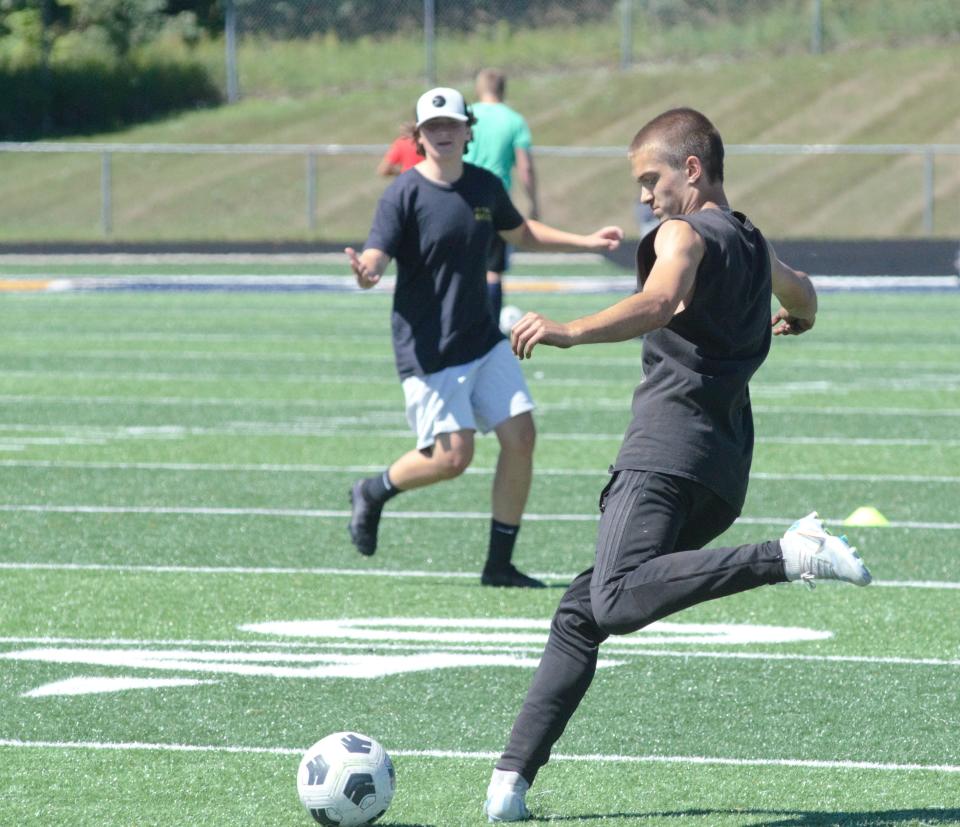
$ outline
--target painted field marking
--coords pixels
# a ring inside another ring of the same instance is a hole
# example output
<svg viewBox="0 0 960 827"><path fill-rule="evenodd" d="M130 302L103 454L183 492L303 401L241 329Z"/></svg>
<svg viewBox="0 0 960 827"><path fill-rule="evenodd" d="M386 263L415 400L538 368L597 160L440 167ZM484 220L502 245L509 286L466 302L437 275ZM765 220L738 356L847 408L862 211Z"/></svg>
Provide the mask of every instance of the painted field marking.
<svg viewBox="0 0 960 827"><path fill-rule="evenodd" d="M155 641L123 642L113 639L70 643L52 639L6 638L3 642L21 644L34 639L44 642L31 648L15 648L0 652L0 660L121 669L288 679L367 679L452 668L508 667L536 668L551 625L549 619L529 618L375 617L371 618L266 621L239 625L239 631L265 636L263 641ZM905 666L959 667L960 659L849 655L811 655L802 653L731 651L727 648L829 640L834 634L826 630L741 623L705 624L659 621L629 636L615 637L606 643L597 668L619 667L638 657L699 658L725 658L762 661L794 661ZM108 678L86 675L60 679L23 693L24 697L91 694L198 684L193 678L158 679L115 676ZM661 648L679 645L720 645L720 650L681 650ZM276 638L296 638L296 644L284 646Z"/></svg>
<svg viewBox="0 0 960 827"><path fill-rule="evenodd" d="M115 506L24 504L2 503L0 512L104 514L132 514L297 518L320 519L342 519L351 517L350 510L328 509L295 509L227 507L151 506ZM382 518L406 520L490 520L489 512L411 511L386 511ZM598 514L568 513L543 514L528 513L523 516L524 522L598 522ZM884 529L897 528L953 531L960 530L960 522L891 521L884 526L870 527ZM762 525L789 526L797 519L793 517L739 517L735 525ZM839 525L843 523L844 517L823 517L825 522Z"/></svg>
<svg viewBox="0 0 960 827"><path fill-rule="evenodd" d="M716 756L688 756L555 753L550 758L554 761L593 763L650 763L771 767L800 767L814 769L845 770L871 770L883 772L915 772L960 773L960 765L944 764L927 764L840 760L745 758L731 758ZM154 751L302 756L307 747L277 747L134 742L58 741L42 740L0 739L0 747L8 748L106 750L111 751ZM403 749L387 745L390 756L460 760L496 761L501 753L490 751L478 751Z"/></svg>
<svg viewBox="0 0 960 827"><path fill-rule="evenodd" d="M397 405L381 399L332 399L195 396L161 396L14 394L0 394L0 403L17 404L48 404L117 406L128 407L132 405L175 407L219 406L244 409L254 407L279 408L302 407L354 411L358 408L385 413L397 414ZM880 406L873 408L854 406L789 407L785 405L761 404L752 405L755 414L762 414L811 417L818 416L847 416L866 417L870 416L960 418L960 408L945 408L933 409L898 406ZM629 410L629 394L625 393L622 397L595 397L583 400L565 399L537 403L538 413L610 411L616 413L624 413Z"/></svg>
<svg viewBox="0 0 960 827"><path fill-rule="evenodd" d="M535 644L541 647L545 644L550 625L549 619L509 618L464 618L391 617L258 622L240 625L240 631L276 636L315 640L350 640L370 642L411 642L435 644L483 644L492 645ZM618 638L620 646L644 646L685 643L704 643L724 645L741 645L759 643L781 643L822 640L832 637L832 632L796 627L744 624L704 624L657 621L631 635Z"/></svg>
<svg viewBox="0 0 960 827"><path fill-rule="evenodd" d="M139 348L121 349L91 348L68 351L30 349L30 359L78 360L82 361L116 359L129 361L160 362L168 363L177 361L202 362L298 363L317 364L327 363L394 366L394 357L390 351L388 338L384 334L382 351L378 353L367 352L363 355L328 353L320 349L313 351L270 351L228 350L224 351L149 349ZM906 379L923 378L926 370L933 377L949 376L960 381L960 374L943 374L940 367L932 361L885 361L881 363L847 359L812 359L807 355L791 358L781 353L774 355L769 364L773 368L799 364L806 368L832 369L862 373L873 369L887 373L897 370L909 373ZM641 369L640 350L638 346L630 356L616 357L564 356L543 363L548 367L597 367ZM754 383L761 388L766 383L761 379Z"/></svg>
<svg viewBox="0 0 960 827"><path fill-rule="evenodd" d="M13 378L40 378L107 381L116 380L192 382L215 382L227 379L253 381L268 379L272 382L279 382L320 386L331 385L388 385L394 388L397 384L397 376L385 373L366 376L320 373L239 372L105 371L82 370L78 371L1 369L0 377ZM750 388L754 397L768 394L799 393L847 393L852 390L878 390L889 392L925 390L954 391L960 389L960 374L930 374L922 376L899 378L880 377L870 378L860 377L848 380L818 380L783 382L760 382ZM636 386L636 380L623 378L598 379L586 377L552 379L546 376L547 365L535 371L530 378L531 387L585 387Z"/></svg>
<svg viewBox="0 0 960 827"><path fill-rule="evenodd" d="M370 428L330 427L329 421L315 423L307 420L297 423L240 422L222 426L155 425L104 426L49 425L43 426L24 423L0 423L0 438L11 443L55 443L66 440L180 440L195 436L322 438L343 439L347 437L371 437ZM863 447L959 447L960 438L918 438L902 437L878 438L835 436L766 436L755 439L757 445L821 445ZM621 443L623 433L567 433L543 431L538 434L538 440L565 443L606 442ZM413 437L408 429L378 429L373 435L377 440L401 439L408 443ZM356 417L345 415L337 420L356 422ZM20 436L18 435L55 433L59 436Z"/></svg>
<svg viewBox="0 0 960 827"><path fill-rule="evenodd" d="M33 698L42 697L99 694L135 689L153 689L210 684L216 682L186 678L140 678L118 677L75 677L42 686L28 692L23 696Z"/></svg>
<svg viewBox="0 0 960 827"><path fill-rule="evenodd" d="M316 474L362 474L382 471L383 465L343 465L264 463L201 463L179 462L124 462L23 459L0 459L0 468L9 467L51 468L59 469L137 471L146 470L177 472L297 473ZM960 476L901 474L829 474L770 472L751 471L751 478L760 480L917 483L960 483ZM536 467L537 476L582 477L604 479L609 476L605 469L588 469ZM470 466L465 474L488 476L495 474L495 467Z"/></svg>
<svg viewBox="0 0 960 827"><path fill-rule="evenodd" d="M52 645L0 652L0 660L104 667L132 670L165 671L253 677L308 679L367 679L448 668L507 667L536 668L551 625L549 619L501 619L406 617L274 621L241 624L240 631L266 636L267 650L210 649L209 641L200 648L172 648L111 646L107 647ZM616 642L618 653L629 655L638 648L683 644L706 644L733 646L821 641L832 637L832 632L802 628L748 624L701 624L658 622ZM190 679L160 679L156 681L123 676L107 679L94 675L57 680L24 693L25 698L88 694L195 685ZM314 643L314 651L292 651L271 645L279 637ZM597 663L598 669L623 665L626 661L602 657ZM342 652L343 644L364 644L357 653ZM396 650L402 647L412 650L402 654Z"/></svg>
<svg viewBox="0 0 960 827"><path fill-rule="evenodd" d="M16 394L0 394L0 403L17 404L21 403L118 406L128 407L132 405L175 407L217 406L246 409L256 407L285 409L295 407L354 410L361 409L393 414L402 419L395 404L379 400L329 399L272 399L252 397L210 397ZM960 417L960 408L931 409L899 406L895 407L882 406L874 408L847 406L832 406L799 408L755 403L752 407L755 414L813 417L820 416L955 418ZM623 397L611 398L596 397L583 400L564 400L538 403L537 411L542 414L562 411L585 412L607 411L624 413L629 410L629 395L625 393Z"/></svg>
<svg viewBox="0 0 960 827"><path fill-rule="evenodd" d="M110 652L123 647L137 647L132 651L141 652L150 647L198 647L201 653L217 646L227 650L250 649L262 650L266 648L312 652L318 649L325 651L361 651L419 652L436 648L430 644L371 642L358 643L297 641L205 640L145 640L110 638L0 637L0 644L29 644L75 652L99 651L106 646ZM705 659L808 662L892 666L954 668L960 666L960 659L856 655L821 655L794 653L755 652L685 649L680 650L648 648L641 639L637 644L620 645L625 638L613 638L604 643L604 652L634 658ZM446 644L442 646L443 652L462 652L470 654L488 652L512 655L529 655L537 658L543 653L543 645L494 645L476 644L469 646ZM284 655L272 654L271 659L282 659Z"/></svg>
<svg viewBox="0 0 960 827"><path fill-rule="evenodd" d="M383 569L320 567L276 567L126 564L31 562L0 561L0 570L23 571L61 571L175 574L248 574L253 575L379 577L399 579L454 579L477 580L476 572L466 572L431 570ZM871 582L871 588L904 588L960 590L960 582L947 581L877 580ZM532 572L539 579L553 582L570 583L578 573L547 572ZM0 643L8 639L0 637Z"/></svg>

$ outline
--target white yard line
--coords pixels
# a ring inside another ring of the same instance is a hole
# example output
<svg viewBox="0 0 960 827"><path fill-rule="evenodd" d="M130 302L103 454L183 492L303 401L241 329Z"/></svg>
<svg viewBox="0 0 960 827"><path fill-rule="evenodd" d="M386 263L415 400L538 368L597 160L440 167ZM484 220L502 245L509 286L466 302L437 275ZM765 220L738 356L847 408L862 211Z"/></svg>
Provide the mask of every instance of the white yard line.
<svg viewBox="0 0 960 827"><path fill-rule="evenodd" d="M262 407L283 409L299 407L372 411L396 414L399 421L402 417L393 401L340 399L274 399L243 397L70 395L18 394L0 394L0 404L43 404L88 405L129 407L133 405L172 407L218 406L236 408ZM812 417L852 416L865 417L960 418L960 408L927 409L912 407L878 407L874 408L847 406L813 407L799 408L785 405L753 404L753 412L759 414ZM542 414L563 411L583 412L610 411L616 413L627 413L630 402L628 393L621 397L557 401L538 404L537 411Z"/></svg>
<svg viewBox="0 0 960 827"><path fill-rule="evenodd" d="M1 369L0 378L43 378L73 380L85 379L111 381L117 380L214 382L226 380L255 380L268 379L273 382L295 383L320 387L327 385L398 385L396 375L384 373L360 377L355 374L254 372L122 371ZM919 376L896 378L882 376L832 380L823 379L785 382L759 382L750 387L754 396L789 393L801 394L822 393L829 394L846 393L856 390L914 393L919 390L960 391L960 373L939 373ZM573 388L623 386L631 389L636 383L636 378L624 376L599 379L584 377L553 379L547 375L555 366L545 362L539 369L533 371L530 381L531 387L569 387Z"/></svg>
<svg viewBox="0 0 960 827"><path fill-rule="evenodd" d="M242 422L223 426L188 426L179 424L114 426L56 425L41 425L13 422L0 422L0 433L5 444L14 444L25 440L88 439L181 439L188 436L249 436L313 438L373 437L377 439L412 439L409 429L388 429L378 428L374 433L368 428L330 427L328 423L313 423L308 420L301 424L287 423ZM913 438L908 437L875 438L836 436L768 436L756 438L756 444L927 447L960 447L960 439ZM623 433L575 433L541 432L537 435L540 441L583 443L588 442L622 442ZM16 437L9 434L55 434L59 437Z"/></svg>
<svg viewBox="0 0 960 827"><path fill-rule="evenodd" d="M77 505L27 504L3 503L0 507L0 512L119 514L138 514L299 518L350 518L350 511L337 509L296 509L225 507ZM490 520L489 512L407 511L389 511L382 516L387 519ZM597 514L570 513L541 514L529 513L524 515L525 522L596 522L599 518ZM887 525L878 528L899 528L953 531L960 530L960 522L908 521L890 521ZM795 521L796 517L740 517L736 524L788 526ZM824 521L838 525L843 524L844 517L826 517Z"/></svg>
<svg viewBox="0 0 960 827"><path fill-rule="evenodd" d="M366 352L361 355L348 355L318 351L307 352L303 351L181 350L133 348L92 348L69 350L29 350L30 359L80 360L88 363L92 360L117 359L131 361L241 362L246 363L268 362L315 363L359 363L363 365L394 365L394 360L386 335L383 339L384 346L379 353ZM881 363L851 359L812 359L807 355L788 358L779 354L777 360L770 363L772 369L796 365L809 369L836 370L846 372L881 372L888 377L893 370L911 373L908 378L923 377L926 371L931 376L939 378L946 376L960 381L960 374L943 374L942 367L927 361L885 361ZM548 355L543 363L543 367L622 367L639 371L642 365L640 350L638 346L634 355L618 357L563 356L559 359ZM754 383L758 388L765 383L761 380Z"/></svg>
<svg viewBox="0 0 960 827"><path fill-rule="evenodd" d="M0 468L43 468L73 470L105 470L128 471L150 470L174 472L201 473L212 472L261 473L354 474L375 473L383 470L383 465L342 465L263 463L200 463L178 462L122 462L22 459L0 459ZM772 472L752 472L750 478L759 480L916 483L960 483L960 476L938 475L877 474L827 474ZM607 469L545 468L537 467L535 473L539 476L584 477L601 479L607 477ZM472 466L465 471L469 475L491 476L496 469Z"/></svg>
<svg viewBox="0 0 960 827"><path fill-rule="evenodd" d="M800 767L814 769L845 770L872 770L884 772L915 772L960 773L960 765L875 762L871 761L752 758L731 758L715 756L683 756L556 753L550 759L556 761L592 763L598 762L631 764L644 763L770 767ZM289 756L301 756L307 747L277 747L132 742L66 741L0 739L0 747L13 748L108 750L117 751L155 751L209 753L262 754ZM387 745L390 756L460 760L494 761L500 757L498 752L445 750L403 749Z"/></svg>
<svg viewBox="0 0 960 827"><path fill-rule="evenodd" d="M0 561L0 571L60 571L175 574L254 575L377 577L400 579L457 579L476 580L478 576L475 572L429 570L317 567L283 567L175 565L80 563ZM960 582L925 580L874 580L870 587L939 590L960 590ZM577 576L577 572L550 572L540 571L531 573L537 578L554 582L570 582Z"/></svg>

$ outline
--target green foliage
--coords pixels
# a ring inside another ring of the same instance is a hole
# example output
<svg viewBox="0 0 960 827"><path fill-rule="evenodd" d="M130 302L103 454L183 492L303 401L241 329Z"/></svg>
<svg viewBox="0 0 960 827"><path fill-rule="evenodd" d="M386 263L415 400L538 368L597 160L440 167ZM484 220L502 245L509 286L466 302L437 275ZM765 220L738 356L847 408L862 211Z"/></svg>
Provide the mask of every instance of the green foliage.
<svg viewBox="0 0 960 827"><path fill-rule="evenodd" d="M59 0L60 4L73 8L73 25L81 31L98 30L116 55L126 56L133 47L149 42L163 27L166 0Z"/></svg>
<svg viewBox="0 0 960 827"><path fill-rule="evenodd" d="M17 66L36 62L43 53L44 37L44 26L40 10L32 8L19 8L4 15L0 21L0 63Z"/></svg>
<svg viewBox="0 0 960 827"><path fill-rule="evenodd" d="M0 139L25 140L51 136L111 130L133 122L151 119L175 111L218 103L220 94L203 65L189 54L177 53L171 57L160 50L144 51L162 34L181 43L197 42L198 32L196 16L186 9L175 16L166 15L166 0L1 0L0 13Z"/></svg>
<svg viewBox="0 0 960 827"><path fill-rule="evenodd" d="M133 57L124 58L108 63L90 59L82 52L79 59L55 62L46 67L38 64L15 67L0 67L0 86L5 90L0 99L0 137L10 140L31 140L46 136L113 130L129 123L153 119L171 112L220 102L220 93L200 64Z"/></svg>

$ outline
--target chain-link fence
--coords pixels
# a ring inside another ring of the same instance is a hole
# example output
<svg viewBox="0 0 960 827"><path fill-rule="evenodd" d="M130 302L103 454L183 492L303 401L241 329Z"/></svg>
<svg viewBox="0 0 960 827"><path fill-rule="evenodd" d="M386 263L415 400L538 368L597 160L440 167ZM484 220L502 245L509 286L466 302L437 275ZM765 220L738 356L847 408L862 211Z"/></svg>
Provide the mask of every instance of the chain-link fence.
<svg viewBox="0 0 960 827"><path fill-rule="evenodd" d="M312 84L322 83L343 88L420 78L430 86L438 77L462 79L481 65L492 63L516 70L579 68L587 66L628 66L636 61L704 51L735 52L748 42L755 46L765 37L772 47L788 31L792 48L823 47L823 2L806 0L473 0L227 0L228 94L233 101L247 87L254 93L273 90L282 66L286 84L297 91L299 74L309 70Z"/></svg>
<svg viewBox="0 0 960 827"><path fill-rule="evenodd" d="M320 86L342 89L409 81L461 81L483 65L497 65L512 71L560 70L593 66L623 69L640 62L673 61L831 50L866 43L887 43L922 37L960 37L960 2L946 0L226 0L228 91L231 100L243 93L258 94L307 92Z"/></svg>

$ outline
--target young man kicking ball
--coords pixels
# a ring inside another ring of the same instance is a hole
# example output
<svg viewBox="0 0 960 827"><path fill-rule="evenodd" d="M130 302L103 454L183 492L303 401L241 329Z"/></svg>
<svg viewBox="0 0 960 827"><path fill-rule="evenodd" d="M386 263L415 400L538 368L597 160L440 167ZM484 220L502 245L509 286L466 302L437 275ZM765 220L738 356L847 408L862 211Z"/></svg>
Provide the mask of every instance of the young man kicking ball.
<svg viewBox="0 0 960 827"><path fill-rule="evenodd" d="M723 190L723 143L709 119L689 108L664 112L641 129L630 146L629 157L642 197L662 223L641 241L637 262L640 291L601 312L564 324L530 312L512 329L512 347L519 359L530 358L538 344L559 347L628 340L644 334L643 380L634 393L633 414L610 479L600 496L601 513L594 566L575 579L556 610L546 648L505 749L494 770L484 808L490 821L519 821L530 817L524 797L591 683L601 643L611 635L629 634L686 607L767 584L793 580L838 579L864 587L872 578L853 547L826 531L815 512L796 522L781 538L732 548L703 548L734 524L745 500L754 439L748 382L767 356L772 335L797 335L812 329L817 311L817 296L808 278L782 263L756 227L743 214L732 211ZM771 292L781 304L771 320Z"/></svg>

